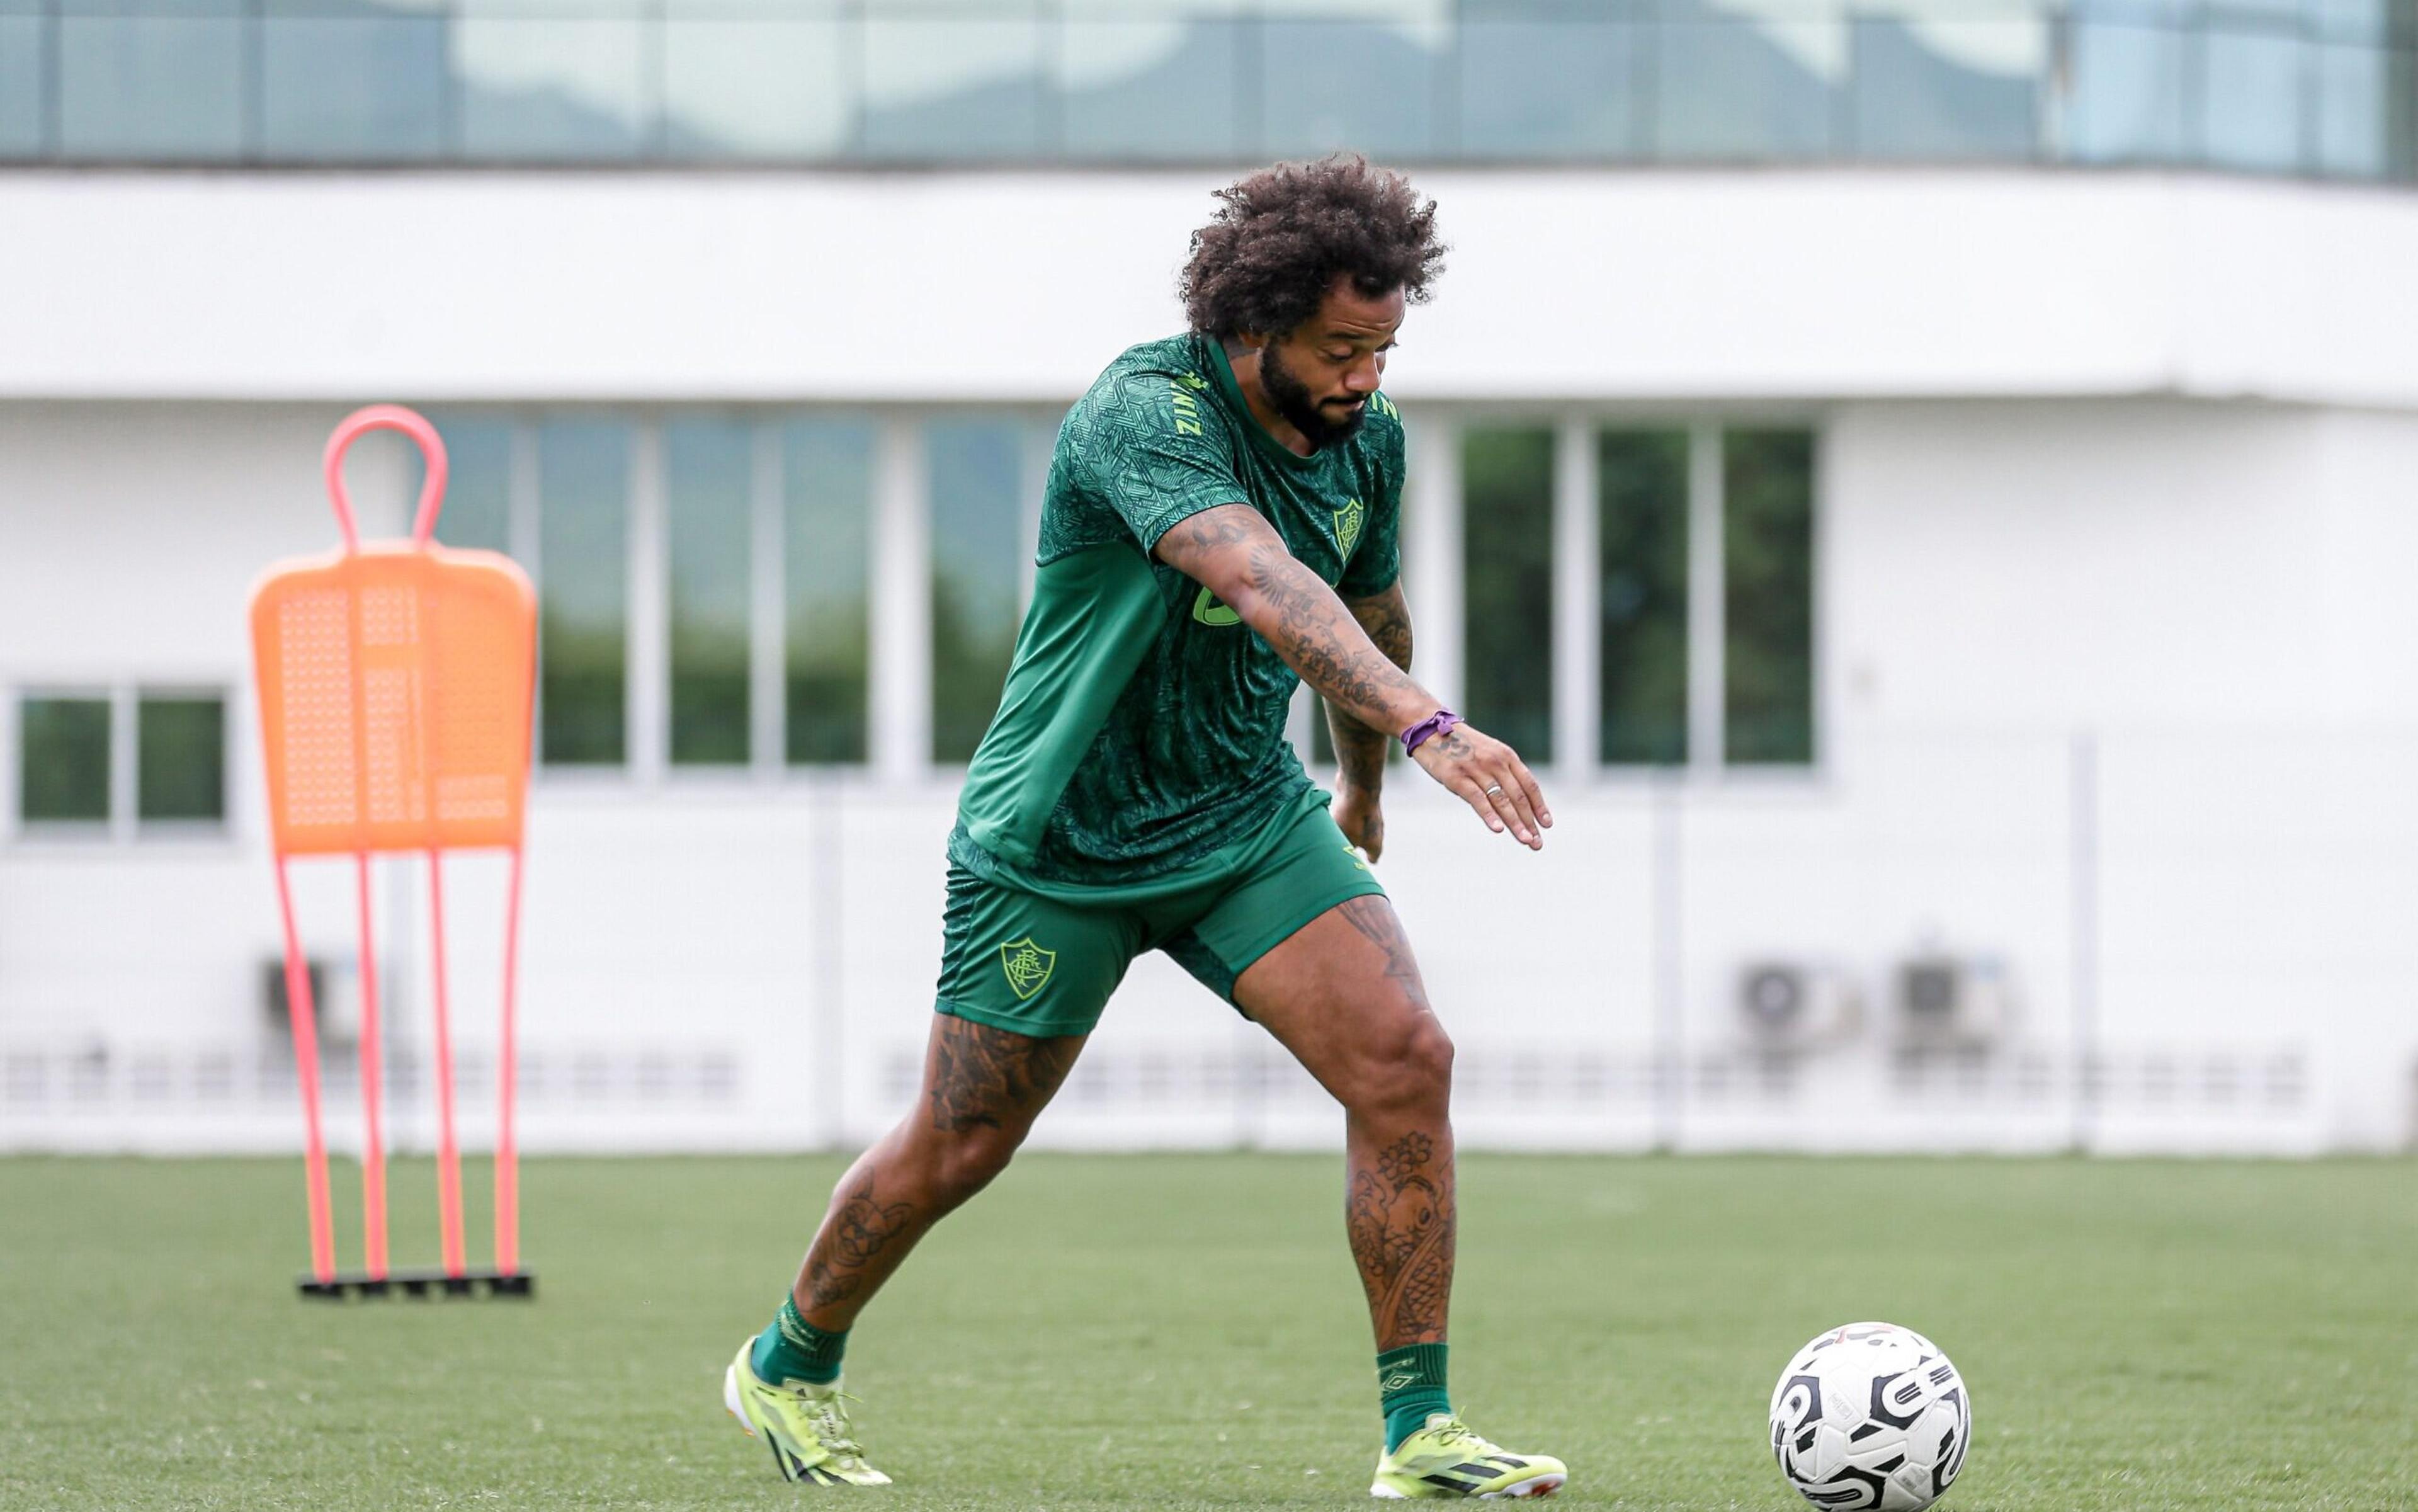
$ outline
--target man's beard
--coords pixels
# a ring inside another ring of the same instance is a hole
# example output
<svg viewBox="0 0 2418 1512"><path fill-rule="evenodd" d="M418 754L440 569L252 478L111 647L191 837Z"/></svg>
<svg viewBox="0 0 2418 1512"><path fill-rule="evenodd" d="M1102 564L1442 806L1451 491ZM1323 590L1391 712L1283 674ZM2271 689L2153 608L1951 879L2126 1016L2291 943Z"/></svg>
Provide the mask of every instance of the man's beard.
<svg viewBox="0 0 2418 1512"><path fill-rule="evenodd" d="M1281 417L1295 426L1315 450L1348 439L1360 429L1368 414L1365 401L1352 409L1347 420L1330 420L1315 402L1308 387L1283 366L1274 344L1260 348L1259 374L1262 389Z"/></svg>

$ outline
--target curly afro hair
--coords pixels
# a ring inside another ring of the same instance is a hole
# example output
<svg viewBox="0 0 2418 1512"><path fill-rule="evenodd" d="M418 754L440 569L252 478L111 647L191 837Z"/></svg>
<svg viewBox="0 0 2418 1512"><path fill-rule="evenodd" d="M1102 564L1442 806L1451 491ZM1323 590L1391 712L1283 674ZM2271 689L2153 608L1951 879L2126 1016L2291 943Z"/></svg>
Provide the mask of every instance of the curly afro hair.
<svg viewBox="0 0 2418 1512"><path fill-rule="evenodd" d="M1192 328L1222 340L1242 332L1288 333L1313 317L1338 275L1349 275L1363 295L1380 296L1400 287L1410 303L1425 302L1430 283L1442 272L1446 246L1435 237L1435 203L1419 197L1404 176L1347 154L1307 163L1278 163L1216 192L1224 205L1211 222L1196 231L1178 287Z"/></svg>

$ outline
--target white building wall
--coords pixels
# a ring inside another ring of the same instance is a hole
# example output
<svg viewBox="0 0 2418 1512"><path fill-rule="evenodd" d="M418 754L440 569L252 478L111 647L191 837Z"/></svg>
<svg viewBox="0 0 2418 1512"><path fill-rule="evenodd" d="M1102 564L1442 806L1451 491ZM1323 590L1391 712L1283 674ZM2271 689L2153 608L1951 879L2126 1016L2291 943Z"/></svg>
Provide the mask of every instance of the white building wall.
<svg viewBox="0 0 2418 1512"><path fill-rule="evenodd" d="M1472 1143L2308 1149L2394 1144L2409 1130L2418 984L2418 608L2402 585L2418 539L2418 303L2390 262L2418 236L2418 201L2302 186L2025 175L1431 176L1451 216L1455 267L1393 369L1432 480L1451 424L1499 401L1560 417L1788 414L1819 428L1821 766L1791 777L1562 775L1542 857L1488 836L1450 802L1400 781L1385 875L1463 1050L1461 1126ZM628 400L1064 401L1119 344L1176 324L1168 284L1204 186L1183 178L158 177L33 175L0 179L0 686L244 681L243 590L268 559L329 544L317 452L337 417L366 399ZM523 1021L531 1147L794 1146L865 1139L904 1107L929 1008L952 777L895 759L875 771L777 784L542 780L533 807ZM263 1048L256 973L278 949L248 705L238 697L227 840L80 845L0 834L0 1145L292 1148L298 1116ZM1157 959L1140 963L1043 1138L1075 1143L1330 1141L1333 1112L1229 1012ZM1771 955L1834 962L1883 1010L1890 966L1927 939L2006 960L2022 1011L2012 1050L1986 1065L1906 1085L1867 1041L1765 1087L1732 1030L1735 971ZM492 863L461 863L452 946L477 1140L484 1128L500 883ZM920 523L894 467L880 710L892 755L915 746ZM427 1024L421 874L389 863L381 900L406 1042ZM1449 487L1414 481L1413 589L1458 622L1432 549L1459 539ZM305 891L306 934L343 955L351 906L339 870ZM355 476L397 529L396 452L366 450ZM2094 1098L2077 1097L2077 1031L2108 1058ZM985 226L991 265L967 263L960 222Z"/></svg>
<svg viewBox="0 0 2418 1512"><path fill-rule="evenodd" d="M1844 779L1853 782L1866 741L1911 725L2013 749L2048 740L2029 765L2045 781L2058 771L2055 731L2090 740L2095 749L2101 893L2100 1029L2112 1042L2309 1040L2331 1089L2330 1138L2378 1145L2405 1136L2418 1038L2418 797L2395 772L2418 754L2418 605L2389 578L2418 548L2418 415L2147 401L2124 404L1852 405L1831 422L1826 592Z"/></svg>
<svg viewBox="0 0 2418 1512"><path fill-rule="evenodd" d="M1209 173L110 175L23 172L0 179L0 397L256 398L1066 401L1125 344L1181 328L1171 291L1187 242L1225 176ZM1914 169L1749 172L1423 172L1454 250L1436 300L1409 322L1393 386L1402 399L1644 399L2177 393L2389 406L2418 405L2418 306L2407 289L2418 254L2418 198L2396 191L2204 177Z"/></svg>
<svg viewBox="0 0 2418 1512"><path fill-rule="evenodd" d="M2390 585L2391 567L2418 548L2418 415L2146 401L1844 405L1829 425L1828 603L1849 708L1883 719L2087 722L2418 722L2418 680L2408 655L2418 643L2418 603Z"/></svg>

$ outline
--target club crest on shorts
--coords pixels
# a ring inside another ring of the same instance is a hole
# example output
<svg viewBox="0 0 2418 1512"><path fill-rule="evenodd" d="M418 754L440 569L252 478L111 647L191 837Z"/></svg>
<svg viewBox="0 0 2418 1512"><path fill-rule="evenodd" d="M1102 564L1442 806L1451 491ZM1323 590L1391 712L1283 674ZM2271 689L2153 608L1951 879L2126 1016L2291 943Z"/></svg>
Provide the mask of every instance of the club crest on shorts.
<svg viewBox="0 0 2418 1512"><path fill-rule="evenodd" d="M1056 953L1040 947L1028 936L1020 940L1002 944L1000 948L1004 974L1009 985L1019 1000L1028 1000L1047 985L1054 969Z"/></svg>

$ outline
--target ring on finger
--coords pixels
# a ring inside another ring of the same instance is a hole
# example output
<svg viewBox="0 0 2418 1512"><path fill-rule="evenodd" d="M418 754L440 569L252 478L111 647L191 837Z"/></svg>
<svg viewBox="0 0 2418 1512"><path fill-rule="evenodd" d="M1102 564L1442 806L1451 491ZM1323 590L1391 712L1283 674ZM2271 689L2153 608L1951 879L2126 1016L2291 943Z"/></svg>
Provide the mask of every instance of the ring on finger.
<svg viewBox="0 0 2418 1512"><path fill-rule="evenodd" d="M1505 791L1501 784L1496 784L1487 787L1484 790L1485 796L1499 796Z"/></svg>

